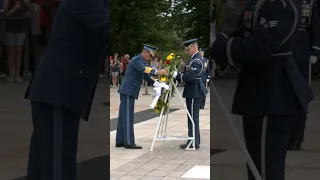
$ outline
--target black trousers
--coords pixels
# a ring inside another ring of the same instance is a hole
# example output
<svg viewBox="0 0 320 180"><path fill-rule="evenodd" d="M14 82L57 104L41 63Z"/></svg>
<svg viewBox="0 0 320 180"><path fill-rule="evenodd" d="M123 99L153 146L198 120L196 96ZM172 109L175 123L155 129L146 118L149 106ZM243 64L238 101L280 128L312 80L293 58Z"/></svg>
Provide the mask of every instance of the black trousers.
<svg viewBox="0 0 320 180"><path fill-rule="evenodd" d="M264 180L285 180L285 162L287 150L290 134L292 128L295 123L294 119L295 115L289 115L287 116L271 116L267 117L259 116L243 116L243 130L247 148L260 174ZM248 171L248 180L255 180L249 167L247 167Z"/></svg>
<svg viewBox="0 0 320 180"><path fill-rule="evenodd" d="M190 114L193 119L195 126L195 148L198 148L200 143L200 136L199 119L200 105L202 98L186 98L186 100L187 108ZM190 116L186 116L188 117L188 136L191 137L193 136L193 132L192 123L189 117ZM189 146L192 147L192 146L193 145ZM188 143L190 142L189 140Z"/></svg>
<svg viewBox="0 0 320 180"><path fill-rule="evenodd" d="M291 133L290 140L290 144L297 143L302 143L304 139L304 134L307 118L307 113L304 112L299 114L295 117L297 119L296 123L293 127ZM304 78L308 81L309 81L309 62L305 62L307 63L299 63L298 65L301 73Z"/></svg>
<svg viewBox="0 0 320 180"><path fill-rule="evenodd" d="M27 175L27 180L76 180L77 156L78 135L80 118L76 114L65 108L53 106L54 105L31 101L32 111L33 130L31 139Z"/></svg>
<svg viewBox="0 0 320 180"><path fill-rule="evenodd" d="M293 127L291 132L290 141L289 143L291 144L296 143L302 143L304 140L304 133L307 119L307 115L306 113L302 113L295 117L296 118L297 118L296 124Z"/></svg>

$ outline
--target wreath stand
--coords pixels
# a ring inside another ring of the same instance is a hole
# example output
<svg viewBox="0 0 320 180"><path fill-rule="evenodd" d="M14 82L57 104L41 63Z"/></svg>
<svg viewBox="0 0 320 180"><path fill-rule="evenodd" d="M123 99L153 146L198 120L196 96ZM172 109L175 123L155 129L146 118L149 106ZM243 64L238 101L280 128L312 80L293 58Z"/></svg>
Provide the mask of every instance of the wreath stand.
<svg viewBox="0 0 320 180"><path fill-rule="evenodd" d="M165 107L163 107L160 113L160 114L156 129L152 143L150 151L153 151L155 141L177 140L189 140L189 142L185 150L195 150L195 126L193 118L188 110L186 105L180 93L177 88L177 84L173 82L172 78L170 81L169 90L168 88L169 94L168 92L164 98L163 96L165 103L168 99L168 106L166 114L164 114ZM185 111L186 111L188 116L191 121L192 127L192 137L174 136L168 135L167 132L167 126L169 117L170 103L173 88L175 89L176 93L184 106ZM189 147L192 145L192 148Z"/></svg>

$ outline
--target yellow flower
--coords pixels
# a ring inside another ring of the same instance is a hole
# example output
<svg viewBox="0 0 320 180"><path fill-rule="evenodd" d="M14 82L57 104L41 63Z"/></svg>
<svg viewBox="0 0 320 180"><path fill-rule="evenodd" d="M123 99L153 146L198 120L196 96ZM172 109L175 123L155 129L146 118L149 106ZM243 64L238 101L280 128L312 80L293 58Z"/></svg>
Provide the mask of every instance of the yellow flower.
<svg viewBox="0 0 320 180"><path fill-rule="evenodd" d="M169 61L173 59L173 56L170 55L166 57L166 60L170 60Z"/></svg>
<svg viewBox="0 0 320 180"><path fill-rule="evenodd" d="M170 53L170 56L174 56L174 53Z"/></svg>
<svg viewBox="0 0 320 180"><path fill-rule="evenodd" d="M160 112L158 108L157 107L157 103L154 108L154 109L158 114Z"/></svg>
<svg viewBox="0 0 320 180"><path fill-rule="evenodd" d="M167 78L165 77L161 77L161 79L159 79L163 82L166 82Z"/></svg>

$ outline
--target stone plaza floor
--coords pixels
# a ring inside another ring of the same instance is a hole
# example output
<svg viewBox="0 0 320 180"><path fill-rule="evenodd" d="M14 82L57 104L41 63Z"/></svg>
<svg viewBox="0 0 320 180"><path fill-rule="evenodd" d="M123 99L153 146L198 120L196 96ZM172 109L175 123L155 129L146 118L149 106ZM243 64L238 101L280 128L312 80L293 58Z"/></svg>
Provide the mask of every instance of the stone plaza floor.
<svg viewBox="0 0 320 180"><path fill-rule="evenodd" d="M200 111L201 147L198 151L186 151L178 148L184 141L155 142L154 152L149 152L156 126L157 116L152 117L145 111L151 103L153 96L143 95L145 88L141 87L141 94L135 105L135 112L143 112L151 119L141 120L143 116L139 115L135 127L136 144L144 146L142 150L129 150L122 148L115 148L115 131L109 131L110 121L115 121L118 115L119 95L116 88L110 88L110 118L106 111L109 107L101 106L109 97L106 93L109 87L105 81L101 81L98 86L92 110L92 115L89 122L81 122L79 138L79 149L78 158L79 164L86 161L93 162L89 165L78 169L79 175L78 180L103 180L108 179L93 171L107 166L106 162L108 158L107 154L110 148L110 163L111 179L150 179L154 180L161 179L203 179L207 179L208 166L211 165L211 180L246 180L246 170L244 158L226 121L225 117L212 92L208 96L205 109ZM29 147L29 143L32 127L29 101L23 99L28 83L10 83L0 80L0 180L11 180L25 176ZM286 180L318 180L320 176L320 84L320 80L313 80L311 86L317 100L311 102L305 135L305 140L302 151L296 152L288 152L287 161ZM187 136L187 125L186 114L178 97L174 97L172 108L179 109L169 114L168 134ZM216 78L214 83L228 109L230 110L236 83L235 79L222 79ZM232 116L238 130L242 136L240 116ZM219 153L212 153L214 149L223 150ZM102 160L94 160L102 156L106 158ZM183 88L179 87L181 93ZM110 133L110 140L107 138ZM151 88L148 93L152 93Z"/></svg>
<svg viewBox="0 0 320 180"><path fill-rule="evenodd" d="M29 143L32 130L32 125L30 109L30 101L23 99L29 82L17 83L10 83L1 78L0 79L0 118L1 122L0 129L0 180L10 180L19 178L19 180L23 180L26 172L29 148ZM78 160L79 164L78 169L78 180L89 180L88 176L94 180L106 180L108 171L101 172L103 168L107 168L109 143L108 135L109 131L109 126L108 107L102 106L103 102L109 98L107 91L109 87L105 81L100 81L96 92L93 104L91 116L88 122L81 121L80 125L78 145Z"/></svg>
<svg viewBox="0 0 320 180"><path fill-rule="evenodd" d="M149 151L158 118L154 118L135 125L136 142L145 148L142 150L126 150L122 148L114 148L115 131L110 133L111 139L111 179L207 179L200 176L204 174L204 170L196 172L195 177L184 177L184 175L198 165L210 166L210 175L212 180L247 180L245 161L244 156L237 144L219 104L211 91L211 99L207 98L206 109L201 111L201 116L200 120L201 128L201 136L202 142L200 150L194 152L181 150L177 147L182 142L175 141L161 142L157 142L153 152ZM320 176L320 124L319 120L320 112L320 80L313 80L311 86L316 98L310 105L310 112L305 133L305 141L303 144L303 150L297 152L289 151L286 163L286 180L317 180ZM171 125L169 125L169 132L186 135L186 115L180 102L176 100L172 107L181 109L169 115ZM229 79L224 78L222 79L215 79L214 83L229 111L231 108L234 92L236 85L236 79L231 78ZM151 100L151 96L140 96L138 101L136 101L136 112L141 111L147 108ZM116 104L111 112L111 118L117 117L118 111L117 111L119 100L118 96L112 96L111 101ZM241 128L241 117L232 115L233 120L240 135L243 136ZM210 150L222 150L218 153L209 155ZM210 126L211 121L211 138L209 142ZM211 110L211 120L209 119L210 115L209 107ZM140 93L144 93L144 88L142 88ZM211 101L211 109L209 103ZM208 145L211 144L211 149Z"/></svg>
<svg viewBox="0 0 320 180"><path fill-rule="evenodd" d="M209 179L210 153L210 93L208 96L205 109L200 111L200 122L201 142L200 149L193 151L180 150L179 145L185 143L185 140L173 141L155 141L154 151L150 152L150 149L158 121L158 117L153 118L136 124L134 125L136 144L143 146L143 150L130 150L122 148L115 148L115 137L116 131L110 132L110 160L111 180L125 180L123 179L133 180L139 179L144 180L156 180L161 179L165 180L186 179L194 178L197 179ZM176 96L172 98L171 108L175 108L180 109L169 114L167 134L177 136L187 136L187 117L186 112L177 94ZM152 101L152 95L142 95L145 91L145 87L142 86L139 98L136 102L135 108L135 112L139 112L148 108ZM117 93L117 89L111 89L111 110L110 119L114 118L118 116L119 96ZM179 90L182 94L183 88L179 86ZM148 92L152 94L151 87L149 87Z"/></svg>

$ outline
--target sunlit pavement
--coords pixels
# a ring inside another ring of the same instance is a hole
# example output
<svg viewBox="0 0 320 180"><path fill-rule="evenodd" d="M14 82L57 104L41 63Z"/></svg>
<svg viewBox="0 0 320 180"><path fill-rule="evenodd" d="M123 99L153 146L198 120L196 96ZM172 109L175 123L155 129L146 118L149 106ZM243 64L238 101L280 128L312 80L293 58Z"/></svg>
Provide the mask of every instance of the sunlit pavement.
<svg viewBox="0 0 320 180"><path fill-rule="evenodd" d="M154 150L150 153L150 149L158 120L158 116L139 123L134 125L136 144L143 146L143 150L130 150L122 148L114 148L116 131L110 132L111 179L128 179L132 180L137 179L149 180L166 179L170 180L185 178L194 178L207 179L209 174L210 156L210 100L209 95L208 96L205 109L200 111L201 148L195 151L188 151L180 149L178 145L185 143L185 141L168 141L164 142L156 141L155 143ZM171 108L176 108L180 109L169 114L168 129L167 133L171 135L183 136L187 136L187 115L180 100L177 94L172 100ZM145 87L142 87L139 98L136 102L135 109L135 113L148 109L148 108L152 101L152 95L141 95L145 93ZM115 118L118 116L119 100L119 95L116 88L111 88L111 118ZM152 94L153 93L151 87L149 87L148 92ZM179 86L179 90L182 94L183 88Z"/></svg>

